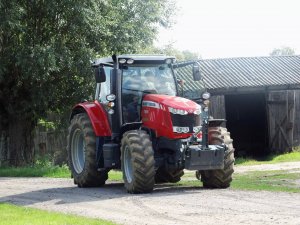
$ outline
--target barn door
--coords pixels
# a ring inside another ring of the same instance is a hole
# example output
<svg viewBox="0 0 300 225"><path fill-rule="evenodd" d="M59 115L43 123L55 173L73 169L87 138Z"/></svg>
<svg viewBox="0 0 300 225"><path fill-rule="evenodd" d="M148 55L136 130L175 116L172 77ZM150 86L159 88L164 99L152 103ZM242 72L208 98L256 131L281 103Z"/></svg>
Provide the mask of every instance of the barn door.
<svg viewBox="0 0 300 225"><path fill-rule="evenodd" d="M274 91L267 94L267 105L269 128L269 146L271 151L276 152L285 152L291 150L293 143L293 130L294 126L295 106L295 91Z"/></svg>

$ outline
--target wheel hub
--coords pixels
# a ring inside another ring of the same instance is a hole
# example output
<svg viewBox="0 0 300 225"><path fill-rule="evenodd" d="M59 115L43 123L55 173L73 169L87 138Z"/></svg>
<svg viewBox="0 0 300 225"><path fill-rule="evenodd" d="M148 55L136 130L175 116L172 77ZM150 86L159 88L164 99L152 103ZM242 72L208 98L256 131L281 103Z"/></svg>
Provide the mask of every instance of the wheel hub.
<svg viewBox="0 0 300 225"><path fill-rule="evenodd" d="M124 157L123 161L124 165L125 175L128 183L131 183L133 178L133 170L131 160L131 154L130 150L128 146L126 146L124 152Z"/></svg>
<svg viewBox="0 0 300 225"><path fill-rule="evenodd" d="M84 139L83 134L81 129L77 128L73 133L72 138L71 150L72 156L72 161L75 172L78 174L82 172L84 167L85 161L85 152L86 144Z"/></svg>

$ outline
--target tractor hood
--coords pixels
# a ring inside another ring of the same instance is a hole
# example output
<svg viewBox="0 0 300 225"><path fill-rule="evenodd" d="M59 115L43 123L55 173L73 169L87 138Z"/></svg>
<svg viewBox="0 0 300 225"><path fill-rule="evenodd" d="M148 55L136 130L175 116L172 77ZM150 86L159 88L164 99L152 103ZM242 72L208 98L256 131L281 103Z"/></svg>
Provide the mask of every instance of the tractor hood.
<svg viewBox="0 0 300 225"><path fill-rule="evenodd" d="M196 103L190 100L183 98L174 96L153 94L148 94L143 98L141 114L142 121L144 126L151 129L155 131L156 137L165 137L169 139L184 139L190 137L193 132L201 127L201 107Z"/></svg>
<svg viewBox="0 0 300 225"><path fill-rule="evenodd" d="M151 102L157 106L164 110L168 110L168 107L179 110L184 110L188 113L195 113L199 114L201 109L201 106L193 101L181 97L165 95L151 94L147 94L143 99L143 104L148 102L151 104ZM158 105L154 103L158 103L160 105Z"/></svg>

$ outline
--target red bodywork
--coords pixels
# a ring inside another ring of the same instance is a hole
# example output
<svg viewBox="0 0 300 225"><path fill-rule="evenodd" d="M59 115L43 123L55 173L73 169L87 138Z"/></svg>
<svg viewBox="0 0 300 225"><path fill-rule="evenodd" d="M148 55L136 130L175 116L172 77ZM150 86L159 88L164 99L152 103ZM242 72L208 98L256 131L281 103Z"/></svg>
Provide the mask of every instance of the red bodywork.
<svg viewBox="0 0 300 225"><path fill-rule="evenodd" d="M183 98L174 96L151 94L147 94L143 99L143 103L149 102L149 104L143 104L141 112L141 116L143 124L143 126L150 128L156 132L156 137L165 137L171 139L182 139L190 137L193 134L189 133L173 133L173 127L169 110L169 107L185 110L189 113L193 113L200 108L198 104L190 100Z"/></svg>
<svg viewBox="0 0 300 225"><path fill-rule="evenodd" d="M93 101L95 102L86 102L78 104L73 108L73 112L82 109L86 110L85 111L88 115L92 124L94 131L96 136L111 136L111 129L108 120L107 113L98 101Z"/></svg>
<svg viewBox="0 0 300 225"><path fill-rule="evenodd" d="M151 129L155 131L157 137L165 137L171 139L184 139L190 137L193 133L177 133L173 132L173 126L169 110L169 107L185 110L189 113L194 113L194 111L199 109L199 105L192 101L184 98L173 96L152 94L148 94L143 98L143 102L149 102L153 105L142 105L141 115L143 126ZM73 108L73 112L81 112L82 108L88 115L92 124L94 131L96 136L111 136L112 134L107 114L104 108L97 100L93 102L86 102L78 104ZM200 136L197 137L201 138Z"/></svg>

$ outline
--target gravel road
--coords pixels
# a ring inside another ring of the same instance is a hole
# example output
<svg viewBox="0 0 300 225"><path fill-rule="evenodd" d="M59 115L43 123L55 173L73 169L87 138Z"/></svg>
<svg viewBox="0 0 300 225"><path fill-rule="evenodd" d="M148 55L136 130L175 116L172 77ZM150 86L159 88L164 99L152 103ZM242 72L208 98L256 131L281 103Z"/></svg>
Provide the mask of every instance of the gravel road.
<svg viewBox="0 0 300 225"><path fill-rule="evenodd" d="M85 189L77 188L70 179L40 178L2 178L0 180L0 202L9 202L15 204L49 210L76 214L90 217L107 219L122 224L156 225L161 224L165 225L206 224L290 224L300 225L300 194L295 193L240 191L228 189L220 190L215 190L203 189L199 183L199 187L177 187L165 185L160 185L156 186L154 192L150 194L131 195L126 193L122 183L109 183L101 188L93 188Z"/></svg>

